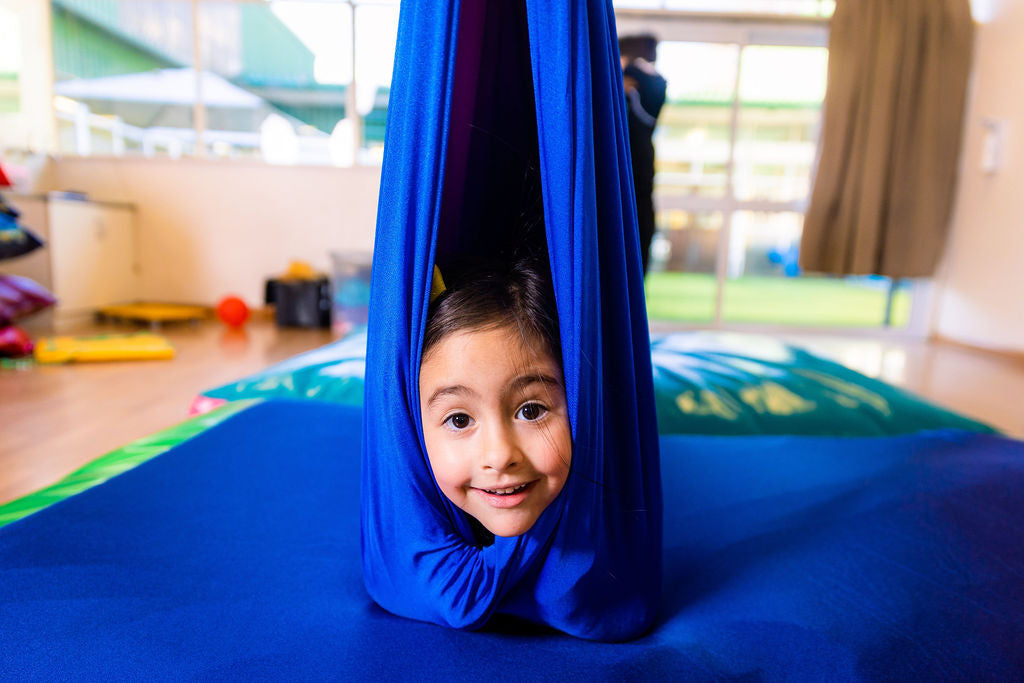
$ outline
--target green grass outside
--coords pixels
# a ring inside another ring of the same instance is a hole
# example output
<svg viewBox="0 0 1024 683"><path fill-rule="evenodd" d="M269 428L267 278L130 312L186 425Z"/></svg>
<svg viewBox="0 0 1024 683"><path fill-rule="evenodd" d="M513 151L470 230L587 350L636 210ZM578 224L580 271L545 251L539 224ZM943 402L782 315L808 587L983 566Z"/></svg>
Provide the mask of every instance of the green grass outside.
<svg viewBox="0 0 1024 683"><path fill-rule="evenodd" d="M751 323L802 326L881 327L885 310L886 292L885 287L874 287L840 278L808 277L791 278L779 277L743 277L726 281L723 303L723 321L730 323ZM712 322L714 312L715 278L713 274L664 272L650 274L645 282L649 319L688 322ZM893 304L893 327L903 327L908 323L910 307L910 293L905 289L898 289Z"/></svg>

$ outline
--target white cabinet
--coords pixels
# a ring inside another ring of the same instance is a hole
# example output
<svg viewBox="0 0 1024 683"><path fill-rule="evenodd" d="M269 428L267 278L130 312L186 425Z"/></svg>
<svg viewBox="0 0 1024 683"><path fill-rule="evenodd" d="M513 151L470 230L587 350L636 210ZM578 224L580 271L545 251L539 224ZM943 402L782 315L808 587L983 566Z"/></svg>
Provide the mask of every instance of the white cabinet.
<svg viewBox="0 0 1024 683"><path fill-rule="evenodd" d="M49 319L25 321L60 328L88 319L101 306L134 301L138 298L138 275L134 209L132 205L63 199L50 196L14 196L8 198L22 213L20 221L45 240L44 248L18 259L0 263L0 272L28 276L50 290L59 301Z"/></svg>

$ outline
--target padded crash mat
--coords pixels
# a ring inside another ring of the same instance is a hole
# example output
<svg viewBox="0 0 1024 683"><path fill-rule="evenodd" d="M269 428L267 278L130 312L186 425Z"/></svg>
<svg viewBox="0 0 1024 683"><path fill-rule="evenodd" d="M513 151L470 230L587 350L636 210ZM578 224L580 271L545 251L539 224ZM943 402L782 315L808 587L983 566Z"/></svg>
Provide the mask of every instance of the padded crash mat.
<svg viewBox="0 0 1024 683"><path fill-rule="evenodd" d="M1024 674L1024 444L990 435L954 431L858 440L805 437L662 437L665 504L665 576L661 613L652 632L633 642L613 644L587 642L499 617L480 632L461 632L391 616L371 603L362 585L359 545L359 410L325 403L272 401L254 406L122 475L0 529L0 659L5 678L192 678L196 677L490 680L494 678L632 680L733 677L830 679L1015 679Z"/></svg>
<svg viewBox="0 0 1024 683"><path fill-rule="evenodd" d="M725 435L798 434L824 436L880 436L946 428L983 432L994 432L990 426L930 403L910 393L793 346L765 336L695 331L656 337L651 343L656 412L660 434L706 434ZM303 398L349 405L362 405L365 367L366 334L356 334L272 366L237 381L207 390L192 403L193 414L229 401L252 398Z"/></svg>

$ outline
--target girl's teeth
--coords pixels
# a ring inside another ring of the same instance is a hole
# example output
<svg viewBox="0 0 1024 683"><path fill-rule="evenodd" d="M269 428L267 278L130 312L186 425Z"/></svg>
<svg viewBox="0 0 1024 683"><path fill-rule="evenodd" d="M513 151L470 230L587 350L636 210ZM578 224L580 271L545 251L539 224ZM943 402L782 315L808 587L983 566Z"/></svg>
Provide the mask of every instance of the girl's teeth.
<svg viewBox="0 0 1024 683"><path fill-rule="evenodd" d="M502 489L487 490L488 493L499 495L509 495L525 487L526 484L515 487Z"/></svg>

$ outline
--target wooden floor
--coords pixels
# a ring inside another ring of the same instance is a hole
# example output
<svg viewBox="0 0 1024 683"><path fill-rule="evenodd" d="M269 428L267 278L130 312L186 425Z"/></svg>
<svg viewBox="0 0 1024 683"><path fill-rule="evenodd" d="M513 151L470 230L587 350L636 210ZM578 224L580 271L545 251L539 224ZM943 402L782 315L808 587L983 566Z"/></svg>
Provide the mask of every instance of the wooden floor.
<svg viewBox="0 0 1024 683"><path fill-rule="evenodd" d="M243 332L230 332L216 322L168 327L162 331L178 349L174 360L32 367L26 370L0 370L0 504L48 485L104 453L183 420L193 397L203 390L225 383L332 340L330 332L315 330L280 330L264 319L251 322ZM807 335L786 338L823 356L830 357L864 373L908 389L942 405L989 422L1016 437L1024 439L1024 409L1020 409L1020 398L1024 393L1024 361L941 344L880 342L876 340ZM81 333L129 331L133 329L106 325L77 331Z"/></svg>

